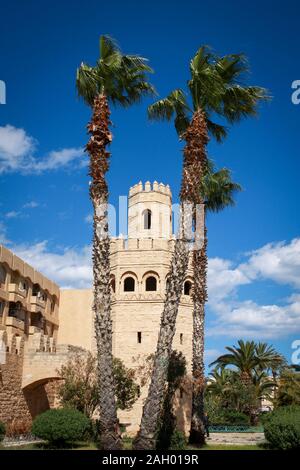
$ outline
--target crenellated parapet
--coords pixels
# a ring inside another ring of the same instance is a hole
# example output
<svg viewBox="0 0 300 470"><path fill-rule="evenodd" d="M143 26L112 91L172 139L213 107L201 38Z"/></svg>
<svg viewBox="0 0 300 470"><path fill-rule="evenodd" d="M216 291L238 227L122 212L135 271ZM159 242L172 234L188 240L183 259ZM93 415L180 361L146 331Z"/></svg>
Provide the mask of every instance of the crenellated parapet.
<svg viewBox="0 0 300 470"><path fill-rule="evenodd" d="M140 182L129 188L129 198L136 195L136 194L153 192L160 193L167 196L172 197L172 195L170 187L168 184L166 185L162 183L157 183L159 182L155 181L151 184L148 180L144 185L140 180Z"/></svg>

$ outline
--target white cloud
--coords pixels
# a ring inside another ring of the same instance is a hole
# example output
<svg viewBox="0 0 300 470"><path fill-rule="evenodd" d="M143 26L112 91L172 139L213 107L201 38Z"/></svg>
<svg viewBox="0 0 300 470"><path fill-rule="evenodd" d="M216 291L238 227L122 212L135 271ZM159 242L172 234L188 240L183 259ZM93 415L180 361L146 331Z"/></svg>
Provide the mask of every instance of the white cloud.
<svg viewBox="0 0 300 470"><path fill-rule="evenodd" d="M290 284L300 289L300 238L292 240L290 243L281 242L277 243L270 243L257 250L253 251L247 264L241 267L249 276L255 278L259 276L263 278L271 279L282 284Z"/></svg>
<svg viewBox="0 0 300 470"><path fill-rule="evenodd" d="M207 317L207 335L215 337L222 336L236 338L270 339L300 333L300 293L296 291L286 299L278 299L273 303L260 304L251 299L243 300L239 298L239 287L260 282L264 279L269 279L281 284L297 285L297 263L300 247L299 238L288 243L269 244L248 254L245 262L235 265L232 261L219 258L209 259L208 270L209 311ZM55 281L63 288L90 288L92 284L91 247L87 246L80 248L65 248L62 252L56 253L49 249L47 241L34 244L16 245L10 244L10 248L19 256L51 279ZM0 223L0 238L3 243L8 243L5 226ZM212 349L207 351L207 360L211 360L220 355L220 351ZM276 263L270 262L265 264L259 261L261 255L266 260L274 258L281 260Z"/></svg>
<svg viewBox="0 0 300 470"><path fill-rule="evenodd" d="M21 212L17 211L9 211L11 212L7 212L5 215L5 217L9 219L16 218L20 217L22 215Z"/></svg>
<svg viewBox="0 0 300 470"><path fill-rule="evenodd" d="M88 214L84 219L85 222L89 224L91 224L93 221L93 216L92 214Z"/></svg>
<svg viewBox="0 0 300 470"><path fill-rule="evenodd" d="M33 245L15 245L10 247L16 254L42 273L50 279L56 282L61 288L90 288L92 285L91 250L89 246L81 248L66 248L60 253L55 253L49 250L47 240Z"/></svg>
<svg viewBox="0 0 300 470"><path fill-rule="evenodd" d="M294 239L290 243L282 242L268 244L259 249L249 253L247 261L236 266L231 261L217 258L210 259L208 265L208 284L209 300L208 305L217 318L209 325L208 334L213 336L220 335L238 337L272 338L300 332L300 294L295 293L282 303L279 298L276 304L265 304L261 305L251 300L238 301L238 288L242 285L258 282L265 279L271 280L280 284L285 284L295 287L300 287L300 239Z"/></svg>
<svg viewBox="0 0 300 470"><path fill-rule="evenodd" d="M37 157L36 154L37 141L32 137L26 134L26 130L7 125L0 128L0 173L15 172L20 172L24 174L41 173L45 171L49 171L71 166L82 167L87 164L87 159L82 148L66 148L59 150L53 150L42 157Z"/></svg>
<svg viewBox="0 0 300 470"><path fill-rule="evenodd" d="M213 298L215 302L217 299L223 299L229 295L233 295L237 288L241 285L249 284L251 281L241 269L237 266L235 268L232 261L219 258L211 258L208 262L208 267L207 271L208 279L208 290L209 298Z"/></svg>
<svg viewBox="0 0 300 470"><path fill-rule="evenodd" d="M242 302L235 302L227 301L215 306L215 312L217 315L217 320L209 327L207 332L209 336L217 336L222 335L236 337L245 337L263 339L273 338L286 336L292 334L299 333L300 329L300 299L294 299L291 296L283 306L274 304L266 305L260 305L250 300Z"/></svg>
<svg viewBox="0 0 300 470"><path fill-rule="evenodd" d="M0 128L0 172L11 171L18 170L21 163L28 159L31 154L35 152L36 143L34 139L26 134L25 130L20 128L16 128L10 125L5 126Z"/></svg>
<svg viewBox="0 0 300 470"><path fill-rule="evenodd" d="M23 208L27 209L30 208L28 209L32 208L36 208L39 207L40 204L38 202L34 201L30 201L26 203L23 206Z"/></svg>
<svg viewBox="0 0 300 470"><path fill-rule="evenodd" d="M1 220L0 223L0 243L3 244L9 244L10 242L7 237L7 229L3 222Z"/></svg>
<svg viewBox="0 0 300 470"><path fill-rule="evenodd" d="M217 359L222 353L220 350L216 349L205 349L204 354L205 363L206 362L211 362Z"/></svg>

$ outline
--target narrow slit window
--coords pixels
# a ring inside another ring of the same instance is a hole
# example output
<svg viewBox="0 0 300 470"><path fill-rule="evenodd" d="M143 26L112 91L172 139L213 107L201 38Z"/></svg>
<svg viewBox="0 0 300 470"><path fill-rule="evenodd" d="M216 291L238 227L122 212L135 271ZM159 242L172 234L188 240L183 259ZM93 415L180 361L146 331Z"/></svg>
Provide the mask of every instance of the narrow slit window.
<svg viewBox="0 0 300 470"><path fill-rule="evenodd" d="M145 210L143 214L144 214L144 229L148 230L151 229L152 215L151 211L148 209L146 210Z"/></svg>
<svg viewBox="0 0 300 470"><path fill-rule="evenodd" d="M191 295L192 289L192 283L190 281L186 281L184 284L184 295L189 296Z"/></svg>
<svg viewBox="0 0 300 470"><path fill-rule="evenodd" d="M142 341L142 332L137 332L137 341L140 345Z"/></svg>
<svg viewBox="0 0 300 470"><path fill-rule="evenodd" d="M180 333L180 343L182 346L183 342L183 333Z"/></svg>

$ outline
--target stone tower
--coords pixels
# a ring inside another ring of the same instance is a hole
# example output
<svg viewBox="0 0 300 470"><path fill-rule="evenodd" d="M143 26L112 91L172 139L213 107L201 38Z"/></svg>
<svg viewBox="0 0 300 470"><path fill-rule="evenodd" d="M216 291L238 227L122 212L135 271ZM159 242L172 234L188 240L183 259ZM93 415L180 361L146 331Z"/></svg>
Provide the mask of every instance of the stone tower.
<svg viewBox="0 0 300 470"><path fill-rule="evenodd" d="M172 197L169 185L160 184L155 181L152 186L150 182L146 182L144 187L141 182L130 188L129 194L128 215L128 237L141 239L148 238L159 239L161 238L170 239L172 235Z"/></svg>
<svg viewBox="0 0 300 470"><path fill-rule="evenodd" d="M172 196L168 185L148 182L144 184L140 183L130 188L128 207L128 239L118 238L111 239L111 275L113 338L113 355L122 360L127 367L136 369L145 364L145 359L155 352L164 304L166 287L175 240L172 234ZM92 290L61 290L60 325L58 337L60 343L70 343L77 346L93 349ZM181 351L186 358L188 369L190 369L192 357L193 305L191 296L192 278L192 270L190 264L185 281L176 326L176 331L173 342L173 349ZM120 422L126 424L126 432L134 434L138 429L142 413L143 401L147 392L148 385L142 388L141 396L130 411L119 411ZM178 398L179 426L187 429L190 415L190 394L185 392Z"/></svg>

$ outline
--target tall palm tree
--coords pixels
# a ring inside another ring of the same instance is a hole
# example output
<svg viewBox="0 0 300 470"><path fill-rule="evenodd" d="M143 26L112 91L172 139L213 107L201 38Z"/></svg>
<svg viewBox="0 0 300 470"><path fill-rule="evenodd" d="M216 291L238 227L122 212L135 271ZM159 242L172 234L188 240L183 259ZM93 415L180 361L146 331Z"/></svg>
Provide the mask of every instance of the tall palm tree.
<svg viewBox="0 0 300 470"><path fill-rule="evenodd" d="M219 212L223 210L227 207L235 204L234 194L242 189L240 185L232 181L230 169L225 168L215 171L213 163L207 159L206 171L200 183L199 191L204 205L204 245L202 249L198 250L194 250L193 257L194 290L193 291L194 310L193 319L193 385L192 408L192 414L190 436L190 442L200 445L204 443L205 436L204 417L204 388L205 384L204 365L204 326L205 312L204 308L205 298L203 295L203 283L206 287L207 245L207 229L205 221L207 212Z"/></svg>
<svg viewBox="0 0 300 470"><path fill-rule="evenodd" d="M108 192L108 186L106 180L106 173L109 168L110 153L107 149L112 140L112 135L110 131L110 104L126 107L138 101L145 95L154 93L153 87L148 83L146 74L151 71L144 58L134 55L123 55L116 43L109 36L100 36L100 56L95 66L82 63L77 72L76 84L79 96L92 108L92 118L87 127L90 138L86 146L86 150L90 155L89 173L91 177L91 182L89 190L94 209L93 228L93 264L95 329L97 348L99 397L101 437L101 446L106 449L119 449L121 445L118 431L113 374L112 353L112 332L110 278L110 245L107 216Z"/></svg>
<svg viewBox="0 0 300 470"><path fill-rule="evenodd" d="M233 54L220 57L212 53L208 47L201 46L190 63L190 78L187 83L188 97L181 88L174 90L164 99L160 100L149 107L149 118L169 121L174 118L174 124L179 135L185 142L183 164L183 171L180 195L181 203L187 203L193 206L192 213L194 228L196 223L197 206L204 203L200 189L202 180L207 171L208 163L206 149L210 135L220 142L227 136L227 129L222 121L232 124L239 121L244 117L256 115L258 102L267 98L266 90L256 86L246 86L242 84L242 79L248 69L245 57L241 54ZM193 368L194 383L192 420L190 437L190 441L201 444L204 439L204 431L203 420L199 411L199 401L203 401L204 370L203 359L203 344L204 306L207 296L206 286L207 248L206 230L203 234L196 230L193 254L194 276L194 323ZM158 392L158 385L155 389L150 385L147 399L145 403L141 425L140 435L153 436L154 432L153 424L155 417L159 414L157 410L161 406L162 392ZM166 335L161 331L159 338L167 338L171 343L174 336L176 319L172 318L172 325L164 321L161 322L161 330L168 329L170 334ZM163 388L167 370L165 365L163 373L153 368L152 382L157 382L157 377L159 373L161 377L159 388ZM153 413L154 404L154 417L149 425L149 413ZM215 122L215 116L222 118L220 123ZM156 354L158 356L160 349L159 341ZM175 318L178 312L178 307L174 309ZM185 259L181 264L183 271ZM166 304L170 301L167 295Z"/></svg>

